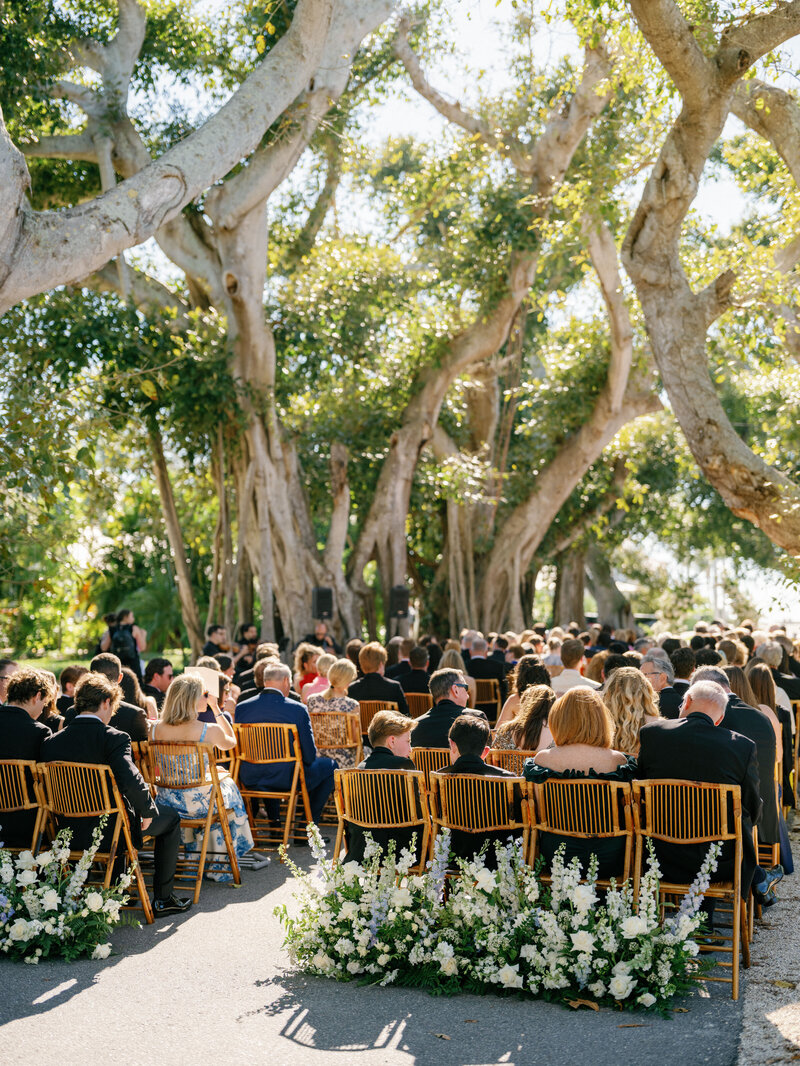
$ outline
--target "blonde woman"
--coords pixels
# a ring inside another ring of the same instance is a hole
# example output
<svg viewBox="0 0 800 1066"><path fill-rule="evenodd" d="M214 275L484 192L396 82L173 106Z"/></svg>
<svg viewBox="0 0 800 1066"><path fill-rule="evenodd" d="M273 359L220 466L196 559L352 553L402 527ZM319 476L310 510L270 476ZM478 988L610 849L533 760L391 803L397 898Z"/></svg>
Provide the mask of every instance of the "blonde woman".
<svg viewBox="0 0 800 1066"><path fill-rule="evenodd" d="M448 648L443 654L439 662L437 669L454 669L460 671L468 687L468 707L474 707L476 699L476 684L475 679L468 674L464 660L460 652L456 647L452 648Z"/></svg>
<svg viewBox="0 0 800 1066"><path fill-rule="evenodd" d="M199 721L197 716L208 708L210 695L199 676L184 674L173 679L167 692L160 719L151 726L150 737L153 742L183 742L211 744L227 751L235 746L236 738L230 722L217 708L214 712L214 724ZM229 775L220 773L220 785L229 820L232 839L236 855L240 858L253 848L253 840L245 808L239 789ZM158 788L158 801L176 809L182 818L202 818L207 814L211 797L211 782L207 772L207 785L190 790ZM181 832L185 850L199 854L202 847L203 830L183 826ZM209 853L224 854L226 849L224 837L219 824L212 824L208 848ZM232 875L226 864L211 862L206 867L208 878L219 881L232 881ZM258 861L253 865L266 865L263 856L254 856Z"/></svg>
<svg viewBox="0 0 800 1066"><path fill-rule="evenodd" d="M622 667L613 671L603 691L603 700L611 716L614 726L614 743L617 748L628 755L638 755L640 745L639 734L642 726L661 718L658 697L649 680L640 670L634 667Z"/></svg>
<svg viewBox="0 0 800 1066"><path fill-rule="evenodd" d="M348 686L357 678L357 669L349 658L334 659L327 671L326 691L312 694L307 703L309 713L322 712L343 712L353 716L360 730L360 715L358 701L347 695ZM338 762L340 768L350 768L356 766L355 753L352 749L326 749L325 754ZM326 657L321 655L320 663Z"/></svg>
<svg viewBox="0 0 800 1066"><path fill-rule="evenodd" d="M303 686L300 692L303 703L308 704L309 698L318 693L323 693L329 688L329 684L327 675L330 668L337 660L337 656L327 653L323 653L318 658L316 662L316 668L319 674L314 680Z"/></svg>

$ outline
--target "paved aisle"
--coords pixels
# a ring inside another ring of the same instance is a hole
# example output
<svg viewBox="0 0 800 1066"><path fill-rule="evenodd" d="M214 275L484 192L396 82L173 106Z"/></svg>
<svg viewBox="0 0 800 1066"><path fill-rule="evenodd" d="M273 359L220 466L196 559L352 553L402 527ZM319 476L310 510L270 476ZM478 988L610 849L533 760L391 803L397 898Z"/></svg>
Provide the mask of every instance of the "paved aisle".
<svg viewBox="0 0 800 1066"><path fill-rule="evenodd" d="M286 869L274 863L259 872L244 871L241 889L211 884L204 887L200 906L178 920L157 922L153 927L120 929L113 938L119 954L103 962L45 963L37 967L0 961L0 1064L78 1066L112 1063L116 1066L203 1066L207 1063L315 1066L319 1064L472 1066L497 1063L604 1066L700 1066L732 1066L736 1061L742 1007L730 1001L727 986L711 985L707 995L686 1000L687 1013L676 1013L668 1020L612 1011L573 1011L533 1001L467 996L443 999L410 990L366 988L295 976L288 970L273 906L292 897Z"/></svg>

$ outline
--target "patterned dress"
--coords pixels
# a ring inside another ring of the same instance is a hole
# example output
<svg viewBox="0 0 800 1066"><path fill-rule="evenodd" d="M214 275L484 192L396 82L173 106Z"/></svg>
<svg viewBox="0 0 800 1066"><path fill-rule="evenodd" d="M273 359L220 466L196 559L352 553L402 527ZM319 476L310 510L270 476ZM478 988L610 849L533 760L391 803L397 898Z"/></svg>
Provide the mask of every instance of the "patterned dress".
<svg viewBox="0 0 800 1066"><path fill-rule="evenodd" d="M223 802L228 810L231 837L235 853L239 859L252 849L254 843L242 797L236 784L225 770L219 768L218 773ZM206 774L207 786L190 789L176 789L158 788L158 801L177 810L181 818L203 818L207 815L211 796L211 778L206 761ZM205 874L209 879L221 882L229 882L233 879L227 860L225 840L220 824L216 822L211 825L205 870ZM183 845L186 852L199 855L202 848L204 827L182 827L181 832ZM221 862L211 861L212 854L222 855L226 860ZM204 741L208 726L205 722L198 744Z"/></svg>
<svg viewBox="0 0 800 1066"><path fill-rule="evenodd" d="M334 697L329 700L324 699L321 694L315 694L309 698L307 706L309 714L321 712L336 712L359 713L359 702L347 696ZM341 769L356 767L356 752L352 749L326 749L324 754L336 761Z"/></svg>

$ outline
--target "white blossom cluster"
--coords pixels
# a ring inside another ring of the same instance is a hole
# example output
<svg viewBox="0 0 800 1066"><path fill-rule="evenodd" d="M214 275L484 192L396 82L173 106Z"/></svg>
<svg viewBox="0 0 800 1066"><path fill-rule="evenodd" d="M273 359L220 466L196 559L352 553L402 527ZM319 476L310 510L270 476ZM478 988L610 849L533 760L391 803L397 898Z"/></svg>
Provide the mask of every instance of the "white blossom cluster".
<svg viewBox="0 0 800 1066"><path fill-rule="evenodd" d="M94 832L92 843L72 869L69 864L69 830L60 832L49 849L34 855L30 850L22 851L15 857L10 851L0 849L0 950L11 958L22 958L27 963L37 964L41 958L56 954L70 959L87 954L96 959L106 959L112 950L108 938L111 927L119 922L121 909L128 899L127 892L134 875L133 868L124 874L115 885L108 889L85 887L96 854L99 850L105 822L104 818Z"/></svg>
<svg viewBox="0 0 800 1066"><path fill-rule="evenodd" d="M282 906L277 911L286 928L286 944L294 964L313 973L348 981L354 978L386 985L391 982L449 992L506 989L554 999L588 996L602 1002L661 1009L676 995L690 991L700 972L696 935L703 919L698 906L718 859L719 845L714 845L678 913L661 923L659 903L659 871L652 852L635 901L630 883L614 884L603 894L597 887L597 861L593 856L584 879L578 859L565 864L561 847L552 862L550 886L544 886L524 859L518 841L496 846L491 866L484 855L460 864L457 876L446 879L450 835L438 836L434 858L422 876L408 876L415 854L405 849L397 861L369 843L363 864L329 862L315 826L308 827L317 866L311 875L292 867L300 885L300 912L295 918Z"/></svg>

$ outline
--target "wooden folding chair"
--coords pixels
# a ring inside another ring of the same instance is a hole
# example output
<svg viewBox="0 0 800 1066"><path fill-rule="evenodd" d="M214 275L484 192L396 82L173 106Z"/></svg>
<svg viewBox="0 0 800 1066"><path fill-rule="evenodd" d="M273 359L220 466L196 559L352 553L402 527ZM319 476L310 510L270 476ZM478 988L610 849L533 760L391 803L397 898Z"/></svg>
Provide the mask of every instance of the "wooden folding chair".
<svg viewBox="0 0 800 1066"><path fill-rule="evenodd" d="M378 700L363 700L359 702L361 725L361 733L365 738L368 734L368 729L372 720L379 711L384 710L391 710L396 712L400 709L397 702Z"/></svg>
<svg viewBox="0 0 800 1066"><path fill-rule="evenodd" d="M352 770L335 770L335 798L338 820L338 827L333 856L335 862L340 854L346 822L359 826L366 832L382 829L410 829L418 832L418 853L421 857L420 862L411 868L411 872L422 873L426 862L430 835L430 818L424 794L424 780L421 772L402 770Z"/></svg>
<svg viewBox="0 0 800 1066"><path fill-rule="evenodd" d="M38 771L45 811L54 836L58 829L60 819L91 819L95 822L104 815L109 816L104 835L111 834L109 851L98 851L94 861L104 868L103 888L110 888L121 837L125 854L130 862L135 863L134 881L146 922L153 923L153 911L131 835L127 811L111 769L105 765L64 762L38 763ZM70 860L79 860L83 851L75 850L70 852Z"/></svg>
<svg viewBox="0 0 800 1066"><path fill-rule="evenodd" d="M780 863L780 842L770 843L765 843L759 842L757 830L755 838L757 859L758 865L763 867L768 868ZM781 774L780 765L776 762L774 766L774 777L777 809L780 813L781 808L780 801L780 792Z"/></svg>
<svg viewBox="0 0 800 1066"><path fill-rule="evenodd" d="M451 764L450 748L428 748L418 747L412 749L410 757L418 770L424 774L424 782L426 791L430 790L430 774L435 771Z"/></svg>
<svg viewBox="0 0 800 1066"><path fill-rule="evenodd" d="M476 679L476 709L484 710L490 723L494 724L498 719L502 706L500 685L497 679Z"/></svg>
<svg viewBox="0 0 800 1066"><path fill-rule="evenodd" d="M433 705L433 696L429 693L406 693L406 698L410 714L413 719L417 719L429 711Z"/></svg>
<svg viewBox="0 0 800 1066"><path fill-rule="evenodd" d="M793 740L794 768L794 772L793 782L795 797L795 805L796 809L800 809L800 700L791 700L792 714L795 725Z"/></svg>
<svg viewBox="0 0 800 1066"><path fill-rule="evenodd" d="M150 773L147 759L148 741L131 741L131 751L133 762L142 775L145 781L149 784L150 780L149 773Z"/></svg>
<svg viewBox="0 0 800 1066"><path fill-rule="evenodd" d="M536 752L527 750L501 749L492 748L486 758L487 763L507 770L518 776L523 776L524 764L527 758L534 758Z"/></svg>
<svg viewBox="0 0 800 1066"><path fill-rule="evenodd" d="M30 848L35 854L38 849L45 822L45 812L39 787L37 765L33 760L0 760L0 841L8 852L15 853ZM18 847L10 845L4 837L4 821L6 816L20 814L30 812L29 817L32 821L31 841Z"/></svg>
<svg viewBox="0 0 800 1066"><path fill-rule="evenodd" d="M525 798L526 782L520 778L498 777L470 774L446 774L434 772L430 776L430 790L428 794L432 826L430 854L433 858L436 837L442 830L448 829L476 835L507 831L509 835L521 830L523 855L527 856L529 848L530 826Z"/></svg>
<svg viewBox="0 0 800 1066"><path fill-rule="evenodd" d="M244 799L255 843L258 848L274 848L280 843L287 847L293 826L298 794L302 799L306 822L311 822L311 810L303 768L302 755L296 725L265 723L244 723L234 725L237 738L237 755L234 766L233 777ZM242 764L264 766L272 766L289 764L293 767L290 788L285 790L248 788L240 780ZM286 804L283 830L278 836L269 819L256 816L251 801L258 805L262 799L276 799Z"/></svg>
<svg viewBox="0 0 800 1066"><path fill-rule="evenodd" d="M188 742L151 741L147 753L151 779L159 790L163 789L183 791L199 789L208 793L208 807L205 815L195 817L181 816L181 828L202 830L203 836L200 852L197 857L183 849L183 856L178 865L178 879L183 880L194 878L194 903L199 901L205 867L209 855L222 854L208 851L209 838L213 824L220 824L228 860L234 884L241 884L241 878L223 795L220 787L218 771L211 745Z"/></svg>
<svg viewBox="0 0 800 1066"><path fill-rule="evenodd" d="M320 754L325 755L332 749L352 751L354 763L360 762L363 757L363 749L359 716L354 713L338 711L316 711L309 713L315 743Z"/></svg>
<svg viewBox="0 0 800 1066"><path fill-rule="evenodd" d="M637 895L644 862L645 838L675 844L710 844L716 841L734 841L733 881L712 881L705 894L706 898L728 902L731 908L732 930L730 938L716 934L700 947L701 952L730 955L730 961L721 958L716 965L731 970L731 978L705 976L705 980L721 981L732 985L732 999L739 999L739 959L740 947L744 966L749 967L749 949L747 909L741 893L742 819L740 787L735 785L657 779L633 781L633 807L636 842L634 888ZM689 883L676 883L662 880L660 887L661 902L668 896L683 896L690 887Z"/></svg>
<svg viewBox="0 0 800 1066"><path fill-rule="evenodd" d="M533 865L541 854L541 834L546 832L581 840L605 840L618 839L624 841L622 865L616 878L619 883L631 877L634 837L631 810L632 797L630 784L625 782L589 779L577 779L563 780L552 778L532 785L528 795L532 832L530 861ZM598 886L608 888L611 879L598 879ZM540 879L549 883L550 875L542 873Z"/></svg>

